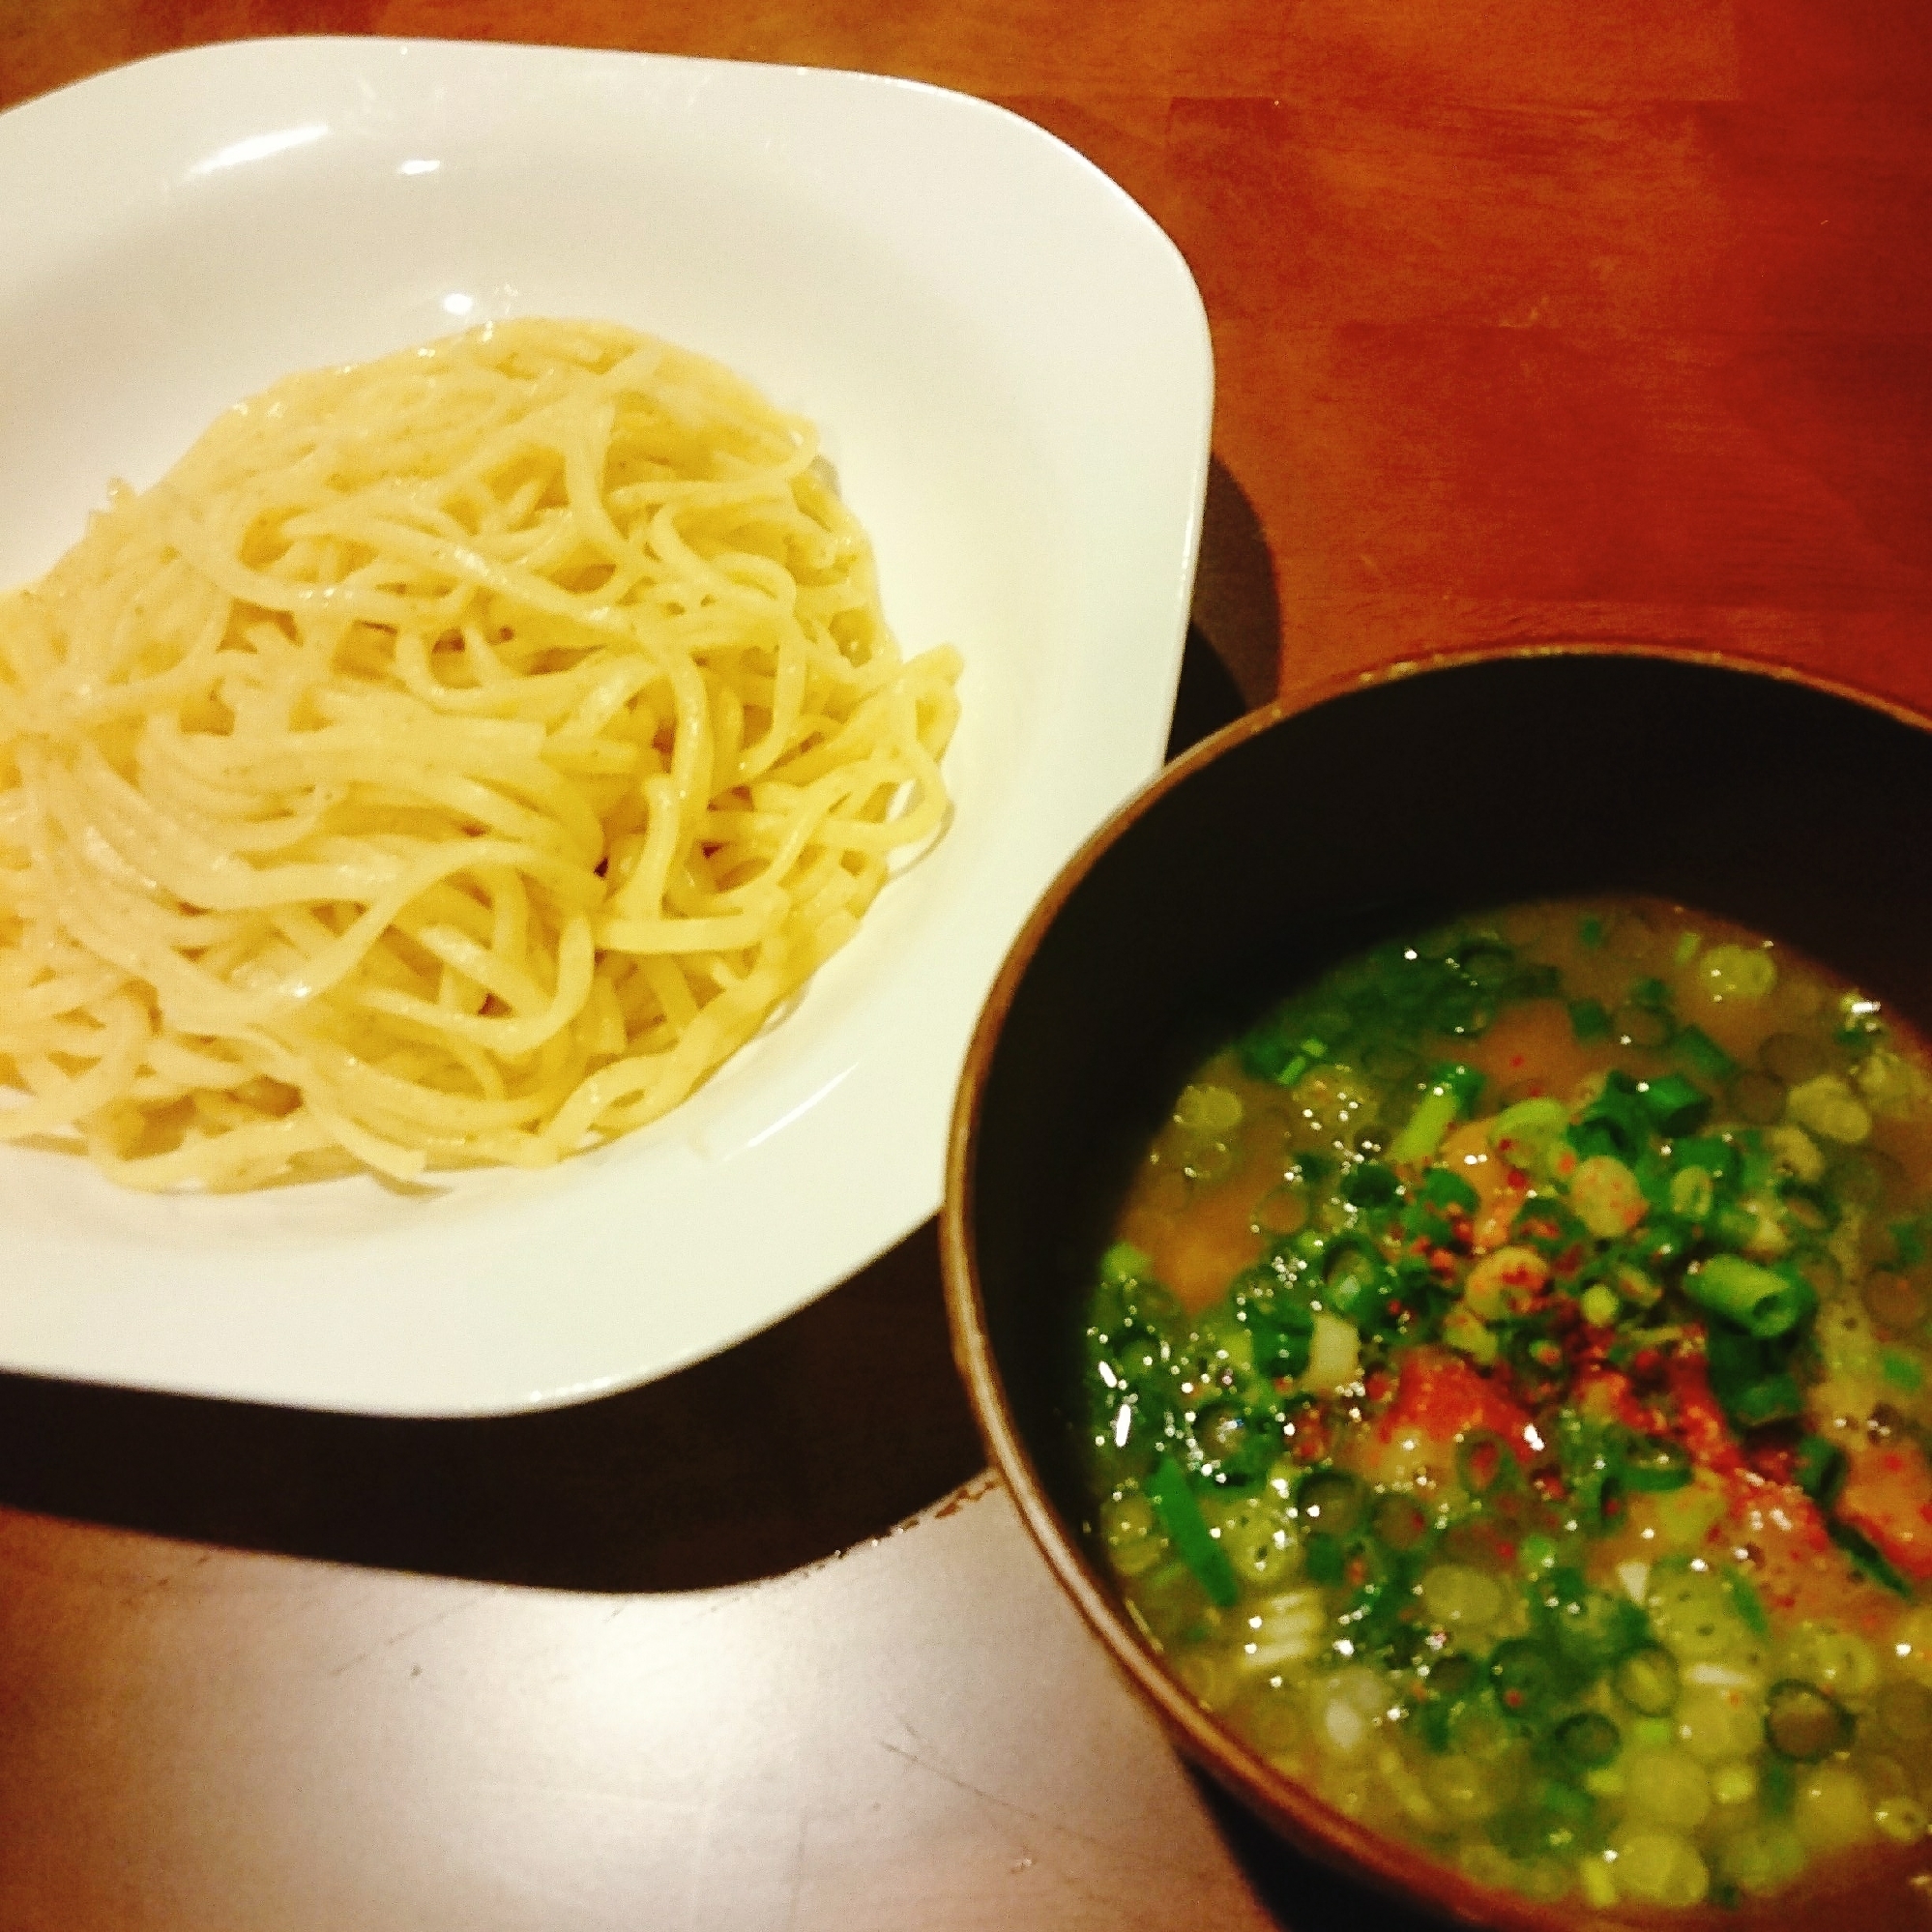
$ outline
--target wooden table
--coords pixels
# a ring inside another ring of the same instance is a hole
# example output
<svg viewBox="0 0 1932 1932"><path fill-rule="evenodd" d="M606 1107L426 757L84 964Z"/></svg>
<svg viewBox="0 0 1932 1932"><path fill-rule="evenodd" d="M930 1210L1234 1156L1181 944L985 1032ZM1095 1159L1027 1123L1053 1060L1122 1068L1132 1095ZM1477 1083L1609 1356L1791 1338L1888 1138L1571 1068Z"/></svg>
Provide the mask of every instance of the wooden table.
<svg viewBox="0 0 1932 1932"><path fill-rule="evenodd" d="M1328 1927L1361 1915L1361 1900L1264 1841L1177 1766L1060 1602L981 1460L947 1354L930 1228L807 1311L722 1358L650 1388L560 1414L440 1424L322 1417L0 1378L0 1926L71 1932L562 1928ZM1932 14L1904 0L1497 0L1479 8L1404 0L0 0L0 105L157 50L249 34L329 31L529 40L870 69L967 89L1040 121L1117 177L1176 237L1206 294L1218 359L1215 463L1180 737L1248 704L1396 659L1505 638L1633 638L1786 660L1932 710Z"/></svg>

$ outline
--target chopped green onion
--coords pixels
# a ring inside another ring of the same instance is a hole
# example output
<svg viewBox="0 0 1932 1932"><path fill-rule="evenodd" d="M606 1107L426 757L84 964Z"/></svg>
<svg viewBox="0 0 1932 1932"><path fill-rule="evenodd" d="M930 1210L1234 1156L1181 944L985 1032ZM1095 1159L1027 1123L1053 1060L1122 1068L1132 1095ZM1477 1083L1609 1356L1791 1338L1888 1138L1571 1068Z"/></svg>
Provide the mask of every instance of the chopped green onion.
<svg viewBox="0 0 1932 1932"><path fill-rule="evenodd" d="M1466 1213L1475 1211L1480 1199L1474 1186L1463 1177L1445 1167L1432 1167L1422 1179L1419 1191L1423 1199L1438 1207L1458 1209Z"/></svg>
<svg viewBox="0 0 1932 1932"><path fill-rule="evenodd" d="M1917 1267L1927 1259L1927 1244L1923 1226L1910 1216L1889 1221L1888 1228L1899 1266L1907 1268Z"/></svg>
<svg viewBox="0 0 1932 1932"><path fill-rule="evenodd" d="M1508 1807L1491 1820L1486 1830L1490 1843L1511 1858L1529 1862L1552 1859L1575 1860L1585 1846L1599 1835L1595 1802L1587 1792L1560 1779L1545 1780L1534 1795Z"/></svg>
<svg viewBox="0 0 1932 1932"><path fill-rule="evenodd" d="M1346 1566L1345 1545L1339 1537L1322 1531L1307 1536L1303 1545L1303 1564L1308 1578L1317 1584L1332 1585L1342 1581Z"/></svg>
<svg viewBox="0 0 1932 1932"><path fill-rule="evenodd" d="M1610 1039L1614 1033L1609 1012L1600 1001L1594 999L1577 999L1569 1002L1567 1010L1573 1037L1578 1043L1591 1043Z"/></svg>
<svg viewBox="0 0 1932 1932"><path fill-rule="evenodd" d="M1508 1444L1501 1436L1487 1430L1472 1430L1462 1438L1456 1449L1457 1469L1464 1487L1472 1496L1482 1497L1501 1487L1515 1471L1515 1458Z"/></svg>
<svg viewBox="0 0 1932 1932"><path fill-rule="evenodd" d="M1808 1318L1817 1306L1817 1296L1801 1278L1795 1278L1753 1264L1735 1254L1719 1253L1685 1273L1683 1283L1685 1292L1699 1304L1733 1321L1750 1334L1762 1340L1783 1335Z"/></svg>
<svg viewBox="0 0 1932 1932"><path fill-rule="evenodd" d="M1758 1001L1768 997L1777 982L1777 969L1767 942L1757 948L1733 943L1714 946L1702 958L1697 976L1704 988L1720 998Z"/></svg>
<svg viewBox="0 0 1932 1932"><path fill-rule="evenodd" d="M1490 1130L1491 1144L1499 1156L1512 1166L1528 1169L1534 1162L1540 1165L1549 1149L1567 1124L1567 1115L1561 1103L1547 1097L1532 1097L1512 1104L1496 1117Z"/></svg>
<svg viewBox="0 0 1932 1932"><path fill-rule="evenodd" d="M1693 1024L1683 1027L1671 1040L1672 1051L1697 1075L1714 1081L1728 1080L1738 1069L1736 1061L1701 1029Z"/></svg>
<svg viewBox="0 0 1932 1932"><path fill-rule="evenodd" d="M1614 1688L1625 1703L1646 1717L1661 1717L1675 1708L1680 1694L1680 1669L1672 1653L1653 1644L1635 1652L1619 1662L1613 1678Z"/></svg>
<svg viewBox="0 0 1932 1932"><path fill-rule="evenodd" d="M1400 1193L1401 1183L1391 1169L1379 1160L1362 1161L1345 1176L1340 1188L1343 1198L1358 1208L1386 1206Z"/></svg>
<svg viewBox="0 0 1932 1932"><path fill-rule="evenodd" d="M1496 1118L1492 1127L1492 1141L1499 1144L1510 1137L1546 1138L1561 1130L1568 1118L1562 1103L1548 1096L1535 1096L1518 1101L1504 1109Z"/></svg>
<svg viewBox="0 0 1932 1932"><path fill-rule="evenodd" d="M1302 1516L1321 1531L1337 1537L1347 1537L1358 1527L1367 1510L1368 1490L1361 1478L1344 1470L1320 1469L1305 1477L1296 1494L1296 1506Z"/></svg>
<svg viewBox="0 0 1932 1932"><path fill-rule="evenodd" d="M1673 1072L1640 1084L1637 1092L1645 1110L1661 1132L1670 1136L1694 1132L1710 1112L1710 1097L1683 1074Z"/></svg>
<svg viewBox="0 0 1932 1932"><path fill-rule="evenodd" d="M1545 1627L1566 1663L1583 1680L1595 1680L1647 1639L1645 1613L1621 1591L1608 1592L1588 1587L1575 1569L1559 1568L1551 1574L1541 1597Z"/></svg>
<svg viewBox="0 0 1932 1932"><path fill-rule="evenodd" d="M1648 1436L1636 1438L1623 1456L1622 1473L1625 1484L1630 1490L1651 1493L1667 1493L1686 1486L1693 1478L1692 1457L1684 1445L1668 1437Z"/></svg>
<svg viewBox="0 0 1932 1932"><path fill-rule="evenodd" d="M1738 1164L1738 1152L1735 1143L1718 1135L1673 1136L1672 1158L1679 1171L1694 1168L1704 1171L1713 1183L1725 1183L1734 1178Z"/></svg>
<svg viewBox="0 0 1932 1932"><path fill-rule="evenodd" d="M1533 1639L1517 1638L1505 1640L1491 1654L1488 1670L1500 1700L1512 1715L1532 1719L1559 1693L1561 1674L1554 1656Z"/></svg>
<svg viewBox="0 0 1932 1932"><path fill-rule="evenodd" d="M1428 1515L1414 1499L1403 1494L1391 1492L1383 1496L1376 1505L1370 1524L1371 1533L1379 1541L1398 1554L1419 1546L1428 1534L1430 1525Z"/></svg>
<svg viewBox="0 0 1932 1932"><path fill-rule="evenodd" d="M1393 1273L1378 1249L1363 1236L1343 1234L1329 1248L1321 1262L1325 1303L1337 1315L1360 1326L1372 1325L1393 1287Z"/></svg>
<svg viewBox="0 0 1932 1932"><path fill-rule="evenodd" d="M1652 1136L1652 1124L1638 1097L1635 1081L1612 1068L1601 1093L1584 1108L1576 1125L1569 1129L1568 1138L1580 1155L1607 1154L1627 1161L1636 1159L1647 1148Z"/></svg>
<svg viewBox="0 0 1932 1932"><path fill-rule="evenodd" d="M1756 1428L1775 1420L1791 1420L1803 1413L1803 1396L1795 1378L1787 1371L1781 1371L1746 1385L1725 1405L1732 1418L1743 1428Z"/></svg>
<svg viewBox="0 0 1932 1932"><path fill-rule="evenodd" d="M1443 1087L1432 1087L1420 1102L1407 1123L1388 1150L1388 1157L1392 1163L1403 1164L1425 1160L1436 1152L1461 1109L1452 1090Z"/></svg>
<svg viewBox="0 0 1932 1932"><path fill-rule="evenodd" d="M1110 1246L1101 1257L1100 1273L1102 1281L1111 1286L1120 1286L1151 1277L1153 1266L1151 1257L1138 1247L1127 1242L1119 1242Z"/></svg>
<svg viewBox="0 0 1932 1932"><path fill-rule="evenodd" d="M1758 1239L1761 1231L1760 1216L1754 1212L1738 1201L1718 1199L1704 1221L1705 1233L1713 1244L1735 1252L1748 1247Z"/></svg>
<svg viewBox="0 0 1932 1932"><path fill-rule="evenodd" d="M1443 1086L1453 1093L1461 1108L1465 1110L1472 1108L1487 1084L1487 1076L1479 1069L1461 1062L1445 1061L1430 1068L1428 1078L1431 1089Z"/></svg>
<svg viewBox="0 0 1932 1932"><path fill-rule="evenodd" d="M1710 1215L1714 1203L1714 1183L1712 1174L1701 1166L1683 1166L1671 1176L1667 1203L1674 1214L1693 1221L1700 1221Z"/></svg>
<svg viewBox="0 0 1932 1932"><path fill-rule="evenodd" d="M1572 1764L1584 1770L1597 1769L1611 1762L1622 1747L1622 1737L1616 1724L1597 1712L1584 1711L1576 1713L1560 1725L1555 1735L1555 1742L1560 1753Z"/></svg>
<svg viewBox="0 0 1932 1932"><path fill-rule="evenodd" d="M1148 1480L1147 1491L1160 1516L1164 1528L1176 1551L1214 1602L1221 1608L1231 1608L1239 1599L1239 1586L1230 1559L1212 1535L1181 1467L1170 1456L1162 1454Z"/></svg>
<svg viewBox="0 0 1932 1932"><path fill-rule="evenodd" d="M1911 1587L1878 1549L1859 1532L1841 1520L1833 1518L1828 1524L1828 1533L1833 1542L1846 1551L1857 1569L1869 1580L1909 1600L1915 1595Z"/></svg>
<svg viewBox="0 0 1932 1932"><path fill-rule="evenodd" d="M1808 1683L1788 1678L1773 1684L1767 1695L1766 1732L1772 1750L1793 1763L1814 1764L1850 1744L1856 1727L1851 1713L1831 1696Z"/></svg>
<svg viewBox="0 0 1932 1932"><path fill-rule="evenodd" d="M1923 1370L1917 1358L1907 1351L1894 1347L1887 1347L1880 1350L1879 1361L1881 1374L1887 1382L1906 1392L1916 1392L1923 1383Z"/></svg>
<svg viewBox="0 0 1932 1932"><path fill-rule="evenodd" d="M1654 1214L1630 1237L1629 1253L1640 1271L1663 1272L1685 1258L1694 1244L1694 1230L1680 1219Z"/></svg>
<svg viewBox="0 0 1932 1932"><path fill-rule="evenodd" d="M1598 1329L1614 1327L1622 1308L1621 1300L1616 1290L1603 1281L1597 1281L1590 1285L1578 1299L1580 1311L1588 1324Z"/></svg>
<svg viewBox="0 0 1932 1932"><path fill-rule="evenodd" d="M1766 1639L1771 1633L1771 1621L1761 1596L1750 1579L1738 1570L1732 1569L1726 1572L1726 1583L1734 1606L1741 1620L1755 1636Z"/></svg>
<svg viewBox="0 0 1932 1932"><path fill-rule="evenodd" d="M1314 1324L1314 1311L1300 1303L1282 1303L1266 1311L1247 1304L1237 1311L1236 1320L1246 1328L1252 1338L1253 1364L1257 1372L1271 1379L1298 1377L1306 1370L1311 1352Z"/></svg>
<svg viewBox="0 0 1932 1932"><path fill-rule="evenodd" d="M1525 1578L1532 1579L1556 1567L1559 1554L1557 1542L1552 1537L1538 1531L1526 1536L1517 1548L1517 1569Z"/></svg>
<svg viewBox="0 0 1932 1932"><path fill-rule="evenodd" d="M1836 1446L1816 1435L1807 1435L1797 1445L1795 1478L1804 1493L1823 1506L1829 1506L1846 1474L1846 1457Z"/></svg>

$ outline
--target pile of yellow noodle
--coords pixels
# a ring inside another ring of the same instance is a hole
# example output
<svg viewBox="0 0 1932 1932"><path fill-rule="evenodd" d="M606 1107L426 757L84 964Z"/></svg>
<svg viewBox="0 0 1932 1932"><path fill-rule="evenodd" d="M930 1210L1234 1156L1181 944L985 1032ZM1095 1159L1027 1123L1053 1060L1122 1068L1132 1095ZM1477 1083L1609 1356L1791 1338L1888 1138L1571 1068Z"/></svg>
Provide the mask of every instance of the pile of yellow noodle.
<svg viewBox="0 0 1932 1932"><path fill-rule="evenodd" d="M855 929L898 850L934 834L948 808L938 764L956 717L954 652L902 660L882 616L868 543L817 462L814 431L709 361L605 323L531 321L498 325L359 366L299 375L226 413L153 490L123 489L43 582L0 600L0 1077L19 1091L0 1136L79 1148L129 1186L233 1187L366 1166L396 1178L475 1162L546 1163L664 1114L744 1041Z"/></svg>

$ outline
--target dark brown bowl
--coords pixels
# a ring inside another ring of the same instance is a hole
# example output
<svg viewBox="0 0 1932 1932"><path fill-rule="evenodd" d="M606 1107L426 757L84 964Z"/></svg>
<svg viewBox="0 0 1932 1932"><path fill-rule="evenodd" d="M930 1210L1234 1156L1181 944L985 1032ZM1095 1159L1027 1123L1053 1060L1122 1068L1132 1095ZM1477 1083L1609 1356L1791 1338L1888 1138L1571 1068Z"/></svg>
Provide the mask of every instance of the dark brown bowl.
<svg viewBox="0 0 1932 1932"><path fill-rule="evenodd" d="M1206 742L1125 807L1066 867L1013 948L979 1022L953 1117L941 1237L954 1349L991 1455L1058 1579L1181 1748L1292 1845L1455 1921L1531 1931L1657 1922L1658 1915L1596 1913L1571 1897L1551 1908L1481 1888L1423 1854L1354 1824L1219 1729L1147 1649L1083 1549L1068 1400L1076 1387L1079 1319L1108 1211L1184 1075L1232 1021L1359 945L1447 914L1554 893L1641 890L1727 916L1796 945L1932 1029L1932 723L1809 681L1700 658L1558 646L1456 660L1351 689L1294 713L1260 712ZM1925 1923L1913 1875L1932 1869L1932 1842L1867 1860L1853 1891L1785 1893L1763 1907L1662 1915L1676 1925Z"/></svg>

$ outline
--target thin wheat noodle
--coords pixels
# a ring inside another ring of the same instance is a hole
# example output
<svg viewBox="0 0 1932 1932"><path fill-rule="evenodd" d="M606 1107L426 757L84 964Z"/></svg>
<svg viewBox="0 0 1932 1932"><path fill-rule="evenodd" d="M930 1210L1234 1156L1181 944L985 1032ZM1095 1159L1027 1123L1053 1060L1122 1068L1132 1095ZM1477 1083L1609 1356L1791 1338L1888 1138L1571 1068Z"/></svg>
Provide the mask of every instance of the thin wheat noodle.
<svg viewBox="0 0 1932 1932"><path fill-rule="evenodd" d="M78 544L39 583L0 600L0 1137L77 1149L131 1187L227 1189L365 1168L400 1180L477 1162L543 1165L663 1115L742 1045L854 931L893 863L941 830L950 805L938 766L956 718L954 651L902 659L881 611L869 544L829 481L813 430L714 363L611 324L531 320L496 325L366 365L295 376L224 414L154 489L116 488Z"/></svg>

